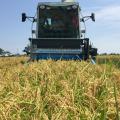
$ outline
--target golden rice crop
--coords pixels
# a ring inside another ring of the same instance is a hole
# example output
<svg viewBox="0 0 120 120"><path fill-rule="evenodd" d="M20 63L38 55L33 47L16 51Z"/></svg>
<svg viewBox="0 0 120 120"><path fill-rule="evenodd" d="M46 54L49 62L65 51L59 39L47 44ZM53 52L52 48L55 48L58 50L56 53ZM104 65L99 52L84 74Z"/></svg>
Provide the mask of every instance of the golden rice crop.
<svg viewBox="0 0 120 120"><path fill-rule="evenodd" d="M0 58L0 120L114 120L118 119L120 112L119 113L120 107L120 70L114 66L107 64L97 65L93 65L90 63L82 61L83 62L77 61L61 61L43 60L36 62L26 63L27 59L28 58L22 57L17 58L13 57L14 58Z"/></svg>
<svg viewBox="0 0 120 120"><path fill-rule="evenodd" d="M97 63L102 64L108 64L111 65L109 64L116 66L114 67L120 68L120 55L101 55L103 56L98 56L97 59Z"/></svg>

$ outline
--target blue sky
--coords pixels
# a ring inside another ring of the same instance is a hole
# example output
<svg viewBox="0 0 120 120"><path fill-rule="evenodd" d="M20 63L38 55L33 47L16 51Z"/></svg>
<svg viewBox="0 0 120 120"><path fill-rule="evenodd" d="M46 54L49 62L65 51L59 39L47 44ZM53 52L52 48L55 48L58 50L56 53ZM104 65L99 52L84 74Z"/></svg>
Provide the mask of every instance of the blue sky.
<svg viewBox="0 0 120 120"><path fill-rule="evenodd" d="M99 53L105 53L105 52L109 53L113 52L118 53L120 53L120 0L78 0L82 9L82 13L85 17L85 15L90 15L93 11L96 15L96 23L89 21L86 24L87 29L87 33L86 37L89 37L94 46L98 48ZM28 43L28 38L31 37L31 30L30 32L31 27L31 23L28 21L24 23L21 22L21 13L24 12L31 16L34 16L36 9L37 3L40 2L45 2L45 1L49 2L54 1L52 2L58 1L59 2L61 0L14 0L10 0L8 3L8 0L1 0L0 5L0 48L11 51L13 53L19 52L21 53L24 48Z"/></svg>

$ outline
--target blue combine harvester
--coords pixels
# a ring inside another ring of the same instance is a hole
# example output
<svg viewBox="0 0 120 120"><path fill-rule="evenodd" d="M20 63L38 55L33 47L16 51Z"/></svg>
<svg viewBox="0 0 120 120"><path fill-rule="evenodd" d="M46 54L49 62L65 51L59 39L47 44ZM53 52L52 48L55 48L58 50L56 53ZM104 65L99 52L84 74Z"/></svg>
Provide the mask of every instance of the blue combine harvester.
<svg viewBox="0 0 120 120"><path fill-rule="evenodd" d="M32 21L32 23L36 23L36 30L32 30L32 34L35 34L35 37L29 38L30 43L30 47L25 47L24 51L28 54L30 54L30 59L32 60L49 59L60 60L58 59L72 60L70 59L77 60L86 60L90 58L88 57L94 58L97 54L97 49L91 46L88 38L83 37L85 33L85 30L82 30L81 25L82 22L84 22L90 18L94 21L95 21L95 17L93 12L90 16L80 17L81 9L79 5L80 4L73 1L74 2L70 2L63 0L65 1L59 2L44 2L38 3L37 9L37 13L35 17L30 17L25 15L27 14L23 13L22 14L22 22L25 22L27 18L28 19Z"/></svg>

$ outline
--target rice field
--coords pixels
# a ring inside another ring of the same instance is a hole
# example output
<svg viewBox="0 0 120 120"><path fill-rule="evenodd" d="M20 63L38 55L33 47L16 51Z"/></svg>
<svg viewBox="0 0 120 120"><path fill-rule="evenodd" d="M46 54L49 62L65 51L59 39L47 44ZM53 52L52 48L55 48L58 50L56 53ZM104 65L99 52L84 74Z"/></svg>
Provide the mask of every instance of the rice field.
<svg viewBox="0 0 120 120"><path fill-rule="evenodd" d="M26 57L22 57L0 58L0 120L119 120L120 118L120 67L118 67L119 59L120 57L110 56L107 59L106 56L101 56L97 58L97 63L98 64L94 65L89 62L69 61L61 61L43 60L35 62L26 63L27 59Z"/></svg>
<svg viewBox="0 0 120 120"><path fill-rule="evenodd" d="M103 56L98 56L97 59L97 63L100 64L108 64L113 66L113 64L116 68L120 68L120 55L101 55Z"/></svg>

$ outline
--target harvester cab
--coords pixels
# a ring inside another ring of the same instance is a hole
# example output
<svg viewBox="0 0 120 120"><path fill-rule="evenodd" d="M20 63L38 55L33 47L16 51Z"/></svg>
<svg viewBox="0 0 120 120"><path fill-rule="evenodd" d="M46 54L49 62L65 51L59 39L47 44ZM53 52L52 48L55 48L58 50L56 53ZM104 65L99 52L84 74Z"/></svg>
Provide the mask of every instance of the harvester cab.
<svg viewBox="0 0 120 120"><path fill-rule="evenodd" d="M28 19L32 21L32 23L36 23L36 30L32 30L32 34L35 34L35 37L33 37L29 38L30 44L29 48L27 47L25 48L25 52L30 54L30 56L31 60L48 59L53 59L57 60L62 59L71 59L75 60L77 59L81 60L85 60L89 59L90 55L93 59L97 54L97 49L91 46L88 38L83 38L82 35L86 31L81 29L81 23L84 22L90 18L94 21L95 21L95 16L93 12L90 16L80 17L81 7L80 9L79 3L75 2L69 2L64 0L61 2L44 2L38 3L37 9L37 13L35 17L30 17L28 16L24 13L22 13L22 22L25 22L27 18Z"/></svg>

